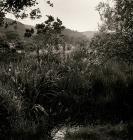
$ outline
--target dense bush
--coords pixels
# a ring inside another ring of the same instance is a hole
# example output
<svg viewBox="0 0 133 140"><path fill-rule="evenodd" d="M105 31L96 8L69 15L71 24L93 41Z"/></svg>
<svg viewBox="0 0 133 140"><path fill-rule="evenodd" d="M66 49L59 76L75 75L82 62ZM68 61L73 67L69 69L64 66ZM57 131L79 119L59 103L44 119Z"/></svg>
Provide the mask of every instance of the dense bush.
<svg viewBox="0 0 133 140"><path fill-rule="evenodd" d="M98 120L103 121L118 122L122 120L127 121L132 120L132 114L133 108L132 99L133 69L132 65L129 65L125 63L108 61L108 63L102 65L98 65L90 63L89 55L85 48L81 48L76 51L72 52L68 57L61 54L56 55L53 51L46 54L40 55L40 60L39 62L36 56L27 56L20 61L13 62L9 64L2 64L1 67L0 77L1 87L7 90L9 98L8 101L9 105L15 110L15 114L5 114L9 111L1 110L3 115L10 116L15 120L9 119L9 125L10 123L9 132L11 127L13 131L12 133L16 135L16 140L21 134L26 138L30 134L35 137L39 135L45 137L45 134L49 133L53 127L66 123L84 123L91 122L95 123ZM19 106L17 106L15 98L19 99ZM4 93L4 101L7 98ZM13 101L14 106L12 106L12 97ZM16 112L17 108L20 110ZM8 107L4 108L8 110Z"/></svg>

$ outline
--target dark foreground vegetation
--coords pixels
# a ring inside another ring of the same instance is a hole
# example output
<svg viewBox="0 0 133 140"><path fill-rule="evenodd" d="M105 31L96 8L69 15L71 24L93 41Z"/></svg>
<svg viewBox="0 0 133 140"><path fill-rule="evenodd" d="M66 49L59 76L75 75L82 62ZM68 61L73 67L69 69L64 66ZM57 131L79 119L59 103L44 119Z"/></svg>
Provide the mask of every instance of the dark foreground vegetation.
<svg viewBox="0 0 133 140"><path fill-rule="evenodd" d="M12 137L15 139L22 137L22 139L28 139L32 137L36 139L40 137L44 137L49 134L52 129L61 125L70 124L97 124L97 122L101 123L109 122L107 123L115 124L121 122L125 123L130 125L129 121L132 122L133 108L132 98L133 76L133 66L126 63L110 61L103 65L92 65L88 64L90 60L84 58L87 51L84 51L84 48L73 52L69 57L62 61L62 55L56 55L51 52L40 57L40 64L35 56L30 57L26 56L21 61L6 63L1 62L0 81L0 98L1 102L0 106L1 110L0 117L1 128L0 135L2 140L7 139L7 136ZM132 133L132 125L130 130Z"/></svg>
<svg viewBox="0 0 133 140"><path fill-rule="evenodd" d="M100 3L97 9L101 15L104 23L99 32L89 41L82 38L76 40L62 34L62 32L65 28L60 19L54 19L51 15L44 23L36 25L36 34L33 29L27 29L23 37L15 32L10 32L2 33L8 28L6 23L4 23L5 30L1 29L0 40L0 140L27 140L31 139L36 140L42 139L44 140L51 139L51 133L54 128L59 128L66 125L73 126L83 125L74 131L68 130L64 138L66 140L117 140L132 140L133 126L133 51L132 47L133 41L132 32L133 34L132 20L133 2L116 0L115 6L112 9L109 4ZM23 5L14 1L14 5L7 0L5 4L10 5L8 11L12 10L16 13L19 8L23 9ZM34 1L28 1L24 4L24 6L34 5ZM3 19L1 22L1 26L3 26Z"/></svg>
<svg viewBox="0 0 133 140"><path fill-rule="evenodd" d="M130 130L129 126L125 124L113 125L108 124L104 125L100 125L85 127L80 127L76 130L74 131L76 132L71 132L69 129L68 132L66 134L64 139L67 140L108 140L106 139L113 140L132 140L132 132Z"/></svg>

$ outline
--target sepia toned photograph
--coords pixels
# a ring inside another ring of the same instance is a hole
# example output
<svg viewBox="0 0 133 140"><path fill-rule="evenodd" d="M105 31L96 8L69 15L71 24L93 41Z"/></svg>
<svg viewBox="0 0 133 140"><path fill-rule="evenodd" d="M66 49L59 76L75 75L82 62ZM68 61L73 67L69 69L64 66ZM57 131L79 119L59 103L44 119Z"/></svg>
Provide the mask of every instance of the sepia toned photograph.
<svg viewBox="0 0 133 140"><path fill-rule="evenodd" d="M133 0L0 0L0 140L133 140Z"/></svg>

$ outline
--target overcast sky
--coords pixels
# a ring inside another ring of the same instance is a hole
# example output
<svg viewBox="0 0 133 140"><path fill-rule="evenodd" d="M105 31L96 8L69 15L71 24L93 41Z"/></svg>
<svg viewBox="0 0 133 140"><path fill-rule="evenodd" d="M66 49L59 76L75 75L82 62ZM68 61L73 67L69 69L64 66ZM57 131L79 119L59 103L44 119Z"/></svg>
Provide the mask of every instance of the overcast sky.
<svg viewBox="0 0 133 140"><path fill-rule="evenodd" d="M50 7L47 5L46 4L45 0L38 0L39 4L38 6L39 6L42 12L43 17L39 20L35 20L35 21L27 19L23 21L22 22L26 24L34 25L37 23L42 22L46 19L45 15L47 14L49 15L53 15L54 17L58 17L62 20L64 25L68 28L79 31L93 31L98 29L98 22L100 22L99 14L98 13L95 9L95 8L98 4L101 1L105 1L107 0L53 0L54 6L55 7Z"/></svg>

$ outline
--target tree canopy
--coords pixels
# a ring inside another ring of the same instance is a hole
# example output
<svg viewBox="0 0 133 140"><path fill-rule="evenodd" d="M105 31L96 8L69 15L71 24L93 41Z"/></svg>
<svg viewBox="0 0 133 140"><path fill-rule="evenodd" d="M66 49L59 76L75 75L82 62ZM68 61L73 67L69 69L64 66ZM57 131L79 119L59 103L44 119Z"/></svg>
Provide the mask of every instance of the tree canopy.
<svg viewBox="0 0 133 140"><path fill-rule="evenodd" d="M39 40L43 40L43 43L42 44L46 46L52 47L53 46L58 47L58 45L63 43L63 38L62 31L66 28L63 25L62 21L58 18L56 19L52 16L51 15L46 17L48 18L44 23L40 24L37 24L36 27L37 31L37 35L33 38L37 38L37 41L39 37Z"/></svg>
<svg viewBox="0 0 133 140"><path fill-rule="evenodd" d="M133 34L132 36L133 32L133 1L131 0L113 0L114 5L112 6L111 7L109 3L100 2L96 9L99 11L101 18L103 22L104 26L106 26L107 31L108 30L115 31L120 33L124 36L126 37L126 36L130 39L127 41L131 41L133 38Z"/></svg>
<svg viewBox="0 0 133 140"><path fill-rule="evenodd" d="M40 18L41 16L41 12L39 8L36 8L32 9L30 13L26 13L26 8L32 7L37 5L38 4L37 0L0 0L0 25L2 25L4 18L7 13L11 13L15 15L18 18L23 18L21 19L28 17L26 16L31 16L29 17L33 19L37 18ZM46 3L50 5L50 6L54 6L53 5L50 1L51 0L46 0Z"/></svg>
<svg viewBox="0 0 133 140"><path fill-rule="evenodd" d="M133 59L133 55L132 57L133 51L133 46L132 48L133 42L133 1L131 0L112 0L113 4L114 5L110 5L111 0L110 0L106 3L104 2L100 2L96 9L97 9L100 15L102 22L102 26L101 24L100 29L101 33L94 37L92 41L91 42L91 46L92 48L97 50L97 55L103 59L104 56L105 61L112 58L113 57L117 57L117 61L118 60L122 59L122 61L130 62L131 63Z"/></svg>

